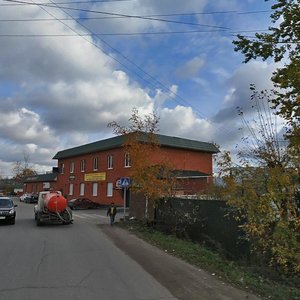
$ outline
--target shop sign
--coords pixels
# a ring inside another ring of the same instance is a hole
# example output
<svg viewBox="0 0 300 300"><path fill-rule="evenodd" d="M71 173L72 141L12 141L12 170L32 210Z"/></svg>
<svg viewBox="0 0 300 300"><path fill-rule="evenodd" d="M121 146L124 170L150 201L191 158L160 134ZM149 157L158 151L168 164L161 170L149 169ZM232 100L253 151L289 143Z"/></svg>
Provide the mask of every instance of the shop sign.
<svg viewBox="0 0 300 300"><path fill-rule="evenodd" d="M102 181L106 180L106 173L104 172L100 172L98 173L88 173L84 175L84 180L87 181Z"/></svg>
<svg viewBox="0 0 300 300"><path fill-rule="evenodd" d="M43 189L49 189L50 187L50 182L43 182Z"/></svg>

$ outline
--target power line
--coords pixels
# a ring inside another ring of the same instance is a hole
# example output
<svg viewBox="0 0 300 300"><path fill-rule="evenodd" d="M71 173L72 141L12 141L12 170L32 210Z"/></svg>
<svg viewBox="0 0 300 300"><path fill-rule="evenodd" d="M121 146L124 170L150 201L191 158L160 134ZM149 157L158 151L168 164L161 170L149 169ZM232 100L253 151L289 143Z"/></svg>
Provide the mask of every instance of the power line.
<svg viewBox="0 0 300 300"><path fill-rule="evenodd" d="M83 37L90 36L88 37L99 36L127 36L148 35L157 35L178 34L191 34L210 33L223 32L221 31L190 31L174 32L170 31L172 32L156 32L124 33L101 33L79 34L81 35L75 34L0 34L0 39L1 37L16 38L35 38L46 37L44 38L51 37ZM300 42L298 41L288 41L290 42L284 41L269 42L275 44L299 44ZM245 37L254 39L258 39L256 37L252 36L246 36ZM229 36L236 37L238 36L235 34L229 34Z"/></svg>
<svg viewBox="0 0 300 300"><path fill-rule="evenodd" d="M208 33L214 33L225 32L220 30L215 30L205 31L197 30L195 31L174 31L152 32L142 32L120 33L90 33L80 34L80 36L77 34L0 34L0 37L72 37L91 36L126 36L147 35L162 35L183 34L187 34Z"/></svg>
<svg viewBox="0 0 300 300"><path fill-rule="evenodd" d="M1 22L34 22L53 21L61 20L64 21L72 21L73 19L84 20L103 20L118 19L122 19L127 17L115 16L113 16L109 17L105 16L107 17L85 17L75 18L75 17L71 19L72 18L55 18L57 19L51 18L40 18L20 19L0 19ZM140 17L146 17L165 16L174 16L174 14L166 14L164 15L140 15ZM190 14L182 14L182 16L190 15L194 15L192 13ZM176 15L179 16L180 16L180 14ZM1 3L0 5L1 7Z"/></svg>
<svg viewBox="0 0 300 300"><path fill-rule="evenodd" d="M86 4L101 3L105 3L105 4L109 3L118 2L122 2L137 1L135 0L92 0L88 1L78 1L60 2L55 2L58 4L81 4L79 3ZM0 4L0 6L13 6L26 5L26 2L25 4L19 3L14 3L10 4Z"/></svg>
<svg viewBox="0 0 300 300"><path fill-rule="evenodd" d="M243 11L229 10L227 11L220 11L204 12L182 13L160 14L150 15L146 15L143 17L155 17L162 16L160 17L169 16L183 16L202 15L223 14L250 14L269 13L273 11L271 10L265 10L249 11L241 12ZM84 1L80 0L82 1L72 1L52 2L52 4L60 5L63 4L86 4L103 3L108 4L106 3L122 2L126 2L137 1L135 0L90 0ZM8 1L6 2L16 2L14 3L4 4L0 4L0 6L8 6L23 5L34 4L32 3L17 1L10 1L6 0ZM40 5L45 3L37 3L34 5Z"/></svg>
<svg viewBox="0 0 300 300"><path fill-rule="evenodd" d="M47 13L58 21L59 21L67 27L72 31L78 36L84 38L88 42L105 53L109 57L117 62L127 70L131 73L133 73L149 85L157 89L157 85L161 87L164 91L168 91L169 95L173 95L176 102L180 104L185 103L201 116L209 123L214 124L208 118L205 114L204 114L196 107L168 87L151 75L145 71L140 67L133 61L119 51L104 40L98 37L100 41L111 49L118 54L129 63L139 70L144 76L146 75L149 79L144 78L144 77L124 64L124 63L115 57L106 52L102 47L97 44L86 38L85 34L81 34L71 27L57 18L43 7L41 7L45 5L38 6ZM74 18L71 15L64 11L63 7L57 6L50 6L61 10L89 32L91 32L91 35L95 35L91 30L79 22L79 20ZM224 128L218 128L223 131L224 131ZM179 102L178 99L181 100L182 103ZM152 82L149 81L150 78Z"/></svg>
<svg viewBox="0 0 300 300"><path fill-rule="evenodd" d="M157 84L172 95L176 97L191 107L197 112L201 115L209 122L210 122L206 116L190 103L176 93L172 91L169 87L167 87L162 83L145 71L135 63L126 56L121 53L120 51L113 47L111 45L101 38L98 39L101 41L111 49L122 56L125 60L137 68L143 74L147 76L156 84ZM97 44L93 42L92 42L68 25L61 21L60 22L66 26L75 33L83 38L91 44L105 53L112 59L116 61L127 70L130 72L132 72L149 85L153 87L154 88L158 88L152 84L150 81L146 79L141 75L135 71L132 70L123 63L118 59L110 54L105 52L103 48ZM93 34L86 26L75 20L78 24ZM39 7L42 9L51 16L55 18L55 16L42 7ZM62 11L72 18L72 16L66 12L61 8L60 8ZM179 101L175 99L176 103L177 102Z"/></svg>
<svg viewBox="0 0 300 300"><path fill-rule="evenodd" d="M58 8L62 10L71 10L85 12L94 13L112 16L116 16L128 18L133 18L138 19L155 21L162 22L172 23L188 25L206 27L222 29L228 30L231 28L220 26L204 24L189 22L185 22L181 21L164 19L153 17L145 17L137 15L132 15L116 13L103 11L75 8L61 6L54 3L50 4L40 3L32 3L24 1L14 0L3 0L7 2L19 3L38 6L40 7L45 6L45 7Z"/></svg>
<svg viewBox="0 0 300 300"><path fill-rule="evenodd" d="M121 55L123 58L134 66L153 81L165 90L175 97L174 100L178 103L182 105L176 98L180 99L182 102L186 104L192 108L209 123L213 125L212 121L196 107L168 87L147 72L145 71L133 61L123 54L120 51L113 47L103 39L99 38L106 45L114 51ZM76 20L75 20L78 24L84 28L89 32L93 33L90 29ZM153 87L153 85L149 80L145 79L139 75L137 76L142 79ZM71 15L66 12L61 8L60 8L62 11L72 18L73 18ZM224 128L223 127L219 127L220 130L225 132ZM127 67L126 65L126 69L130 69ZM217 125L215 124L214 124L215 127ZM133 73L137 74L136 72Z"/></svg>
<svg viewBox="0 0 300 300"><path fill-rule="evenodd" d="M28 38L35 37L72 37L93 36L119 36L117 37L124 36L130 36L151 35L162 35L183 34L190 34L211 33L217 33L224 32L230 36L238 37L237 36L237 34L231 34L231 32L224 31L220 30L213 30L207 31L196 30L192 31L173 31L151 32L142 32L120 33L86 33L78 35L79 34L0 34L0 37L30 37ZM241 31L238 33L242 33L245 31ZM246 31L244 32L248 32L250 31ZM254 38L256 37L252 37L250 38ZM252 31L255 32L257 31Z"/></svg>

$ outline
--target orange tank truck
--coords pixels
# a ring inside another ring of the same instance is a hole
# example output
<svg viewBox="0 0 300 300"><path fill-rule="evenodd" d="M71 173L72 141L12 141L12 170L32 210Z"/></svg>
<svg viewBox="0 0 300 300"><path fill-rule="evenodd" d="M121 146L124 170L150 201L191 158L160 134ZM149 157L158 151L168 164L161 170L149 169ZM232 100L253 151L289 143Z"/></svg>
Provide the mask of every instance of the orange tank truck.
<svg viewBox="0 0 300 300"><path fill-rule="evenodd" d="M62 196L60 191L45 191L39 193L38 203L35 205L34 210L35 219L38 226L39 226L45 223L55 223L59 222L65 224L71 224L73 220L72 219L72 214L71 210L67 207L67 200Z"/></svg>

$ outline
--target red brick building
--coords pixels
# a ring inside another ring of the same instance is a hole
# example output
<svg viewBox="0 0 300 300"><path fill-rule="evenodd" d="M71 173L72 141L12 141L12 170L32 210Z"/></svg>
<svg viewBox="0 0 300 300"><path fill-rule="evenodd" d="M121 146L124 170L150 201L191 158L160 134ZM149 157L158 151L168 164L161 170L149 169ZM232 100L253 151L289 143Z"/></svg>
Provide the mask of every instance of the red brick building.
<svg viewBox="0 0 300 300"><path fill-rule="evenodd" d="M58 165L59 171L57 178L56 189L62 191L63 195L69 200L73 198L84 197L103 204L108 204L114 201L116 205L123 205L123 189L119 187L120 178L129 177L131 165L129 157L124 151L125 135L115 137L60 151L52 158L58 160ZM212 156L219 151L212 143L208 143L192 140L162 135L157 135L157 139L160 145L160 149L159 153L153 153L151 159L151 163L158 164L167 159L171 162L180 183L177 192L179 194L195 194L203 191L212 180L213 166ZM130 200L130 188L127 192L126 200Z"/></svg>
<svg viewBox="0 0 300 300"><path fill-rule="evenodd" d="M58 174L54 169L52 173L37 175L26 177L23 183L23 193L33 193L33 194L37 193L41 191L54 190L57 188L57 176Z"/></svg>

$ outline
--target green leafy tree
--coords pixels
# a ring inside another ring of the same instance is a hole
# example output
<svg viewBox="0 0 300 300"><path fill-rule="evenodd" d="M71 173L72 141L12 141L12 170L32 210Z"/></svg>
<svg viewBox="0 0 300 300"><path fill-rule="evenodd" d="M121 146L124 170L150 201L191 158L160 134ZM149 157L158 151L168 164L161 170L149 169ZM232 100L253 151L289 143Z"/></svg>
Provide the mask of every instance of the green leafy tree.
<svg viewBox="0 0 300 300"><path fill-rule="evenodd" d="M299 158L294 152L295 147L287 147L287 143L282 143L282 137L278 136L278 130L275 119L277 116L265 108L267 94L254 92L252 100L254 101L253 106L256 110L256 118L250 121L240 107L239 112L248 135L242 139L246 146L240 148L237 154L238 164L234 164L230 152L223 152L218 164L226 187L223 197L227 200L229 204L236 208L237 218L245 220L243 227L252 245L252 249L264 263L274 266L282 272L288 274L300 274L300 216L295 197L299 186Z"/></svg>
<svg viewBox="0 0 300 300"><path fill-rule="evenodd" d="M272 80L276 89L276 97L272 100L274 105L279 109L278 112L288 122L291 127L289 134L290 143L300 146L300 29L300 0L277 0L272 7L271 21L273 25L269 27L269 32L265 33L255 33L255 37L249 38L241 35L233 42L235 46L235 50L244 53L246 64L249 60L260 58L264 60L271 59L277 63L284 61L284 65L277 68L273 75Z"/></svg>

